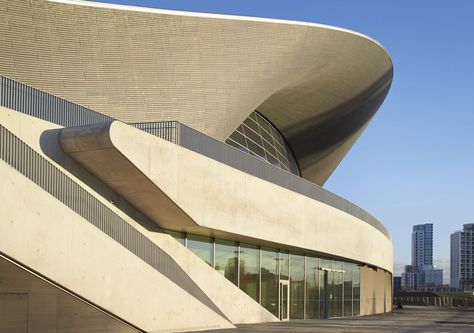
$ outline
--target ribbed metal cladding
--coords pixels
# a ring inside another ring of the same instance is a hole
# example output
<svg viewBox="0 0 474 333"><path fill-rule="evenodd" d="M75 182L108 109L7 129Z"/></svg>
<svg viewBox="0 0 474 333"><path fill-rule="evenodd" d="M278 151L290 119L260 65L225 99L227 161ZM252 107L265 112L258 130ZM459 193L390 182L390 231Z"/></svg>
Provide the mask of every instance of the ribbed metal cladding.
<svg viewBox="0 0 474 333"><path fill-rule="evenodd" d="M205 293L193 282L182 268L164 251L101 202L76 182L0 124L0 159L8 164L79 215L127 249L153 268L218 314L224 318L228 319Z"/></svg>
<svg viewBox="0 0 474 333"><path fill-rule="evenodd" d="M262 161L218 140L210 137L176 121L165 121L163 122L134 123L130 125L161 138L179 145L247 173L318 201L345 212L367 223L383 233L386 237L391 238L388 230L374 217L366 211L347 200L307 180ZM0 76L0 105L65 127L86 125L104 122L109 122L115 119L28 86L14 80Z"/></svg>

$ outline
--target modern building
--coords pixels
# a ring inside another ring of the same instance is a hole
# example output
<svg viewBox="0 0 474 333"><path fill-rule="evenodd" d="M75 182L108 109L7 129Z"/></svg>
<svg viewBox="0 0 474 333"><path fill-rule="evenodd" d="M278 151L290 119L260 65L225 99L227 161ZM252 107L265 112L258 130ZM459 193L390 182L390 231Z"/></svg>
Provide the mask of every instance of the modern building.
<svg viewBox="0 0 474 333"><path fill-rule="evenodd" d="M431 266L433 265L433 223L425 223L427 224L415 225L413 226L412 239L412 265L420 270L426 265Z"/></svg>
<svg viewBox="0 0 474 333"><path fill-rule="evenodd" d="M474 224L463 224L463 231L458 231L450 235L450 245L451 249L450 258L450 287L462 291L474 291Z"/></svg>
<svg viewBox="0 0 474 333"><path fill-rule="evenodd" d="M394 276L393 279L393 289L394 293L395 293L401 290L402 286L402 280L401 276Z"/></svg>
<svg viewBox="0 0 474 333"><path fill-rule="evenodd" d="M415 291L420 290L423 285L423 272L416 267L412 265L406 265L404 269L404 271L401 275L401 286L402 286L404 290Z"/></svg>
<svg viewBox="0 0 474 333"><path fill-rule="evenodd" d="M404 274L402 272L402 286L408 290L429 290L434 291L443 286L443 269L436 269L433 265L433 223L425 223L427 224L415 225L413 226L412 239L412 264L405 266Z"/></svg>
<svg viewBox="0 0 474 333"><path fill-rule="evenodd" d="M386 50L375 40L355 32L318 24L222 15L181 12L80 1L0 0L0 215L0 332L149 332L231 328L236 324L363 315L391 311L393 258L391 236L385 227L368 212L322 186L366 127L388 93L394 71Z"/></svg>

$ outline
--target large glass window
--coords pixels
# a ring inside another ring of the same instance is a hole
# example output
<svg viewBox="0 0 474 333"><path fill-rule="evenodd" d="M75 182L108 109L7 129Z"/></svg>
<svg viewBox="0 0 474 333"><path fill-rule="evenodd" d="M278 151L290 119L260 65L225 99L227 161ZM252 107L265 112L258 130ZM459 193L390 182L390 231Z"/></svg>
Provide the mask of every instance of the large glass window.
<svg viewBox="0 0 474 333"><path fill-rule="evenodd" d="M319 319L319 274L320 270L319 265L319 259L312 257L306 257L306 319Z"/></svg>
<svg viewBox="0 0 474 333"><path fill-rule="evenodd" d="M292 319L311 319L346 316L345 317L360 315L360 266L352 263L300 254L293 254L273 248L260 248L256 245L246 244L237 245L234 241L223 240L202 236L169 231L171 235L184 244L194 253L250 296L277 317L279 313L280 297L279 292L280 280L289 280L289 312Z"/></svg>
<svg viewBox="0 0 474 333"><path fill-rule="evenodd" d="M176 231L168 231L168 235L169 234L173 237L183 245L185 245L185 233Z"/></svg>
<svg viewBox="0 0 474 333"><path fill-rule="evenodd" d="M320 266L321 268L332 269L332 260L324 258L321 258L320 261Z"/></svg>
<svg viewBox="0 0 474 333"><path fill-rule="evenodd" d="M360 267L356 264L353 268L353 315L356 316L360 315Z"/></svg>
<svg viewBox="0 0 474 333"><path fill-rule="evenodd" d="M214 266L217 271L228 279L236 285L238 284L238 277L237 273L238 261L238 249L235 242L228 241L216 239L215 244L215 262Z"/></svg>
<svg viewBox="0 0 474 333"><path fill-rule="evenodd" d="M328 308L327 301L328 297L326 296L327 294L327 286L328 272L325 270L320 269L319 272L319 284L320 282L319 294L320 318L323 319L328 317Z"/></svg>
<svg viewBox="0 0 474 333"><path fill-rule="evenodd" d="M343 295L343 271L342 273L343 264L341 261L333 260L333 282L332 305L332 317L342 317Z"/></svg>
<svg viewBox="0 0 474 333"><path fill-rule="evenodd" d="M213 244L211 241L210 237L201 236L188 234L187 239L187 247L195 254L211 266L213 266Z"/></svg>
<svg viewBox="0 0 474 333"><path fill-rule="evenodd" d="M274 249L270 249L262 248L261 251L261 305L269 311L276 316L278 316L278 294L279 278L278 274L279 258L279 253Z"/></svg>
<svg viewBox="0 0 474 333"><path fill-rule="evenodd" d="M259 250L256 246L252 245L244 244L240 244L240 288L245 292L251 297L257 301L259 301Z"/></svg>
<svg viewBox="0 0 474 333"><path fill-rule="evenodd" d="M245 152L246 152L285 170L297 175L301 175L295 158L291 150L283 137L277 129L265 118L255 110L230 136L225 142Z"/></svg>
<svg viewBox="0 0 474 333"><path fill-rule="evenodd" d="M344 262L344 316L352 316L352 284L353 274L352 270L354 265L351 263Z"/></svg>
<svg viewBox="0 0 474 333"><path fill-rule="evenodd" d="M289 278L289 253L285 252L280 252L280 279L283 280L288 280Z"/></svg>
<svg viewBox="0 0 474 333"><path fill-rule="evenodd" d="M305 265L305 258L303 255L291 254L290 257L290 318L295 319L304 319L304 293Z"/></svg>
<svg viewBox="0 0 474 333"><path fill-rule="evenodd" d="M341 317L342 315L343 297L343 272L339 272L335 271L334 274L334 281L333 308L333 317Z"/></svg>

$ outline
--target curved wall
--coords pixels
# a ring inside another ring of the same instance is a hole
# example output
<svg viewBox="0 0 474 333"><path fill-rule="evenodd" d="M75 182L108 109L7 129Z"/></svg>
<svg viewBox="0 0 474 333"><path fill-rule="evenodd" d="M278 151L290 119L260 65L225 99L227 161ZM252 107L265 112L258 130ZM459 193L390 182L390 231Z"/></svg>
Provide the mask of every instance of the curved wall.
<svg viewBox="0 0 474 333"><path fill-rule="evenodd" d="M276 126L285 137L296 157L303 177L322 185L360 134L384 98L392 80L392 64L385 50L376 42L362 35L345 30L316 24L231 16L177 12L77 1L50 2L44 1L0 0L0 73L126 122L176 120L222 141L226 139L253 110L258 110Z"/></svg>
<svg viewBox="0 0 474 333"><path fill-rule="evenodd" d="M65 152L145 213L158 224L167 228L243 241L251 239L258 244L278 245L292 249L303 249L369 264L392 272L393 258L392 242L388 235L362 220L343 211L303 195L271 183L117 121L110 123L63 129L59 139L62 148ZM162 193L157 201L158 192Z"/></svg>

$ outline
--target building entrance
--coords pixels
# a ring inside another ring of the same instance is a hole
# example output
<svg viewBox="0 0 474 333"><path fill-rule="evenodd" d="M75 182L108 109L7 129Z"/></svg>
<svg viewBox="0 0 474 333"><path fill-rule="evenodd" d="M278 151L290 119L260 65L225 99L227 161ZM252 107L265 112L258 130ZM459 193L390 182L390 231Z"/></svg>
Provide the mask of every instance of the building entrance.
<svg viewBox="0 0 474 333"><path fill-rule="evenodd" d="M289 320L289 301L290 297L289 293L290 291L289 284L289 280L280 280L279 285L279 317L281 321L285 321Z"/></svg>
<svg viewBox="0 0 474 333"><path fill-rule="evenodd" d="M342 317L343 285L343 271L338 270L326 269L322 269L322 274L323 276L321 290L322 303L321 306L321 318Z"/></svg>

